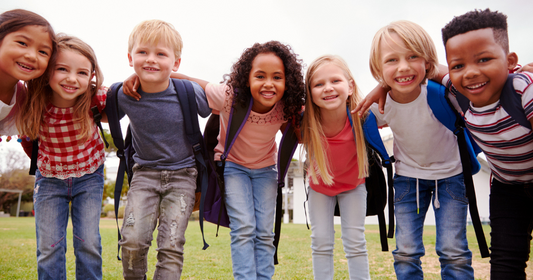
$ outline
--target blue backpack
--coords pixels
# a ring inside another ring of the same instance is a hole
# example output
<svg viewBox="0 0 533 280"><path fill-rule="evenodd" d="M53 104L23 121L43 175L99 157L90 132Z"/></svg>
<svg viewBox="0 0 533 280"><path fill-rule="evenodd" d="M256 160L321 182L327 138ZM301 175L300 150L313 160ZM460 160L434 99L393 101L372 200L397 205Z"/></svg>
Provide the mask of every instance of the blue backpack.
<svg viewBox="0 0 533 280"><path fill-rule="evenodd" d="M434 115L439 121L456 135L459 147L466 191L469 202L469 209L482 257L484 258L489 256L488 248L479 216L472 175L480 171L480 165L476 157L481 150L473 140L469 132L465 129L464 120L455 110L447 98L447 88L430 80L427 85L427 101ZM379 132L374 114L370 111L363 126L363 130L368 143L374 150L378 152L384 163L383 165L387 168L389 191L389 219L394 216L393 199L393 183L391 162L394 162L394 158L389 156L384 146ZM393 226L389 227L389 239L393 234Z"/></svg>

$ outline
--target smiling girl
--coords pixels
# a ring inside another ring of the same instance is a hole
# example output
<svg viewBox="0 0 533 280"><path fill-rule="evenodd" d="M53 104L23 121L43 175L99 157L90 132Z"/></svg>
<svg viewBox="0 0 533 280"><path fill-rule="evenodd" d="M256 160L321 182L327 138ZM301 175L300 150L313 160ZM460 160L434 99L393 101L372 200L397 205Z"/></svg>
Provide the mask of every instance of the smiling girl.
<svg viewBox="0 0 533 280"><path fill-rule="evenodd" d="M49 61L55 52L56 48L54 31L48 21L39 15L26 10L19 9L3 12L0 16L0 135L11 135L18 134L15 124L15 116L26 96L26 89L24 82L40 77L44 73L47 68Z"/></svg>
<svg viewBox="0 0 533 280"><path fill-rule="evenodd" d="M72 215L74 253L76 257L76 279L102 279L102 265L99 226L104 179L103 180L104 145L90 112L91 104L97 105L102 112L105 103L106 89L102 87L103 77L92 48L78 38L59 34L57 59L51 62L49 74L28 82L28 89L32 94L24 103L16 121L21 134L33 140L38 139L39 146L34 194L34 200L37 246L38 279L66 279L65 257L66 247L66 228L68 223L69 209Z"/></svg>

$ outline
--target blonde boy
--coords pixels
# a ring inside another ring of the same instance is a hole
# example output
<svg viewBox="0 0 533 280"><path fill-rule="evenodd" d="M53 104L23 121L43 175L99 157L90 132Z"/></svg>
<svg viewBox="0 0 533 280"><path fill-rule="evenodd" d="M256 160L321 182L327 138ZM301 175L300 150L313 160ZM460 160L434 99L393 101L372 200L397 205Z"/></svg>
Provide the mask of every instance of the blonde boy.
<svg viewBox="0 0 533 280"><path fill-rule="evenodd" d="M392 130L394 137L395 174L394 181L395 194L396 240L397 248L393 251L395 271L398 279L424 279L420 259L425 253L422 237L425 217L431 201L435 212L436 228L436 249L441 265L441 275L443 279L474 279L471 263L472 256L466 237L466 223L468 200L466 196L458 145L454 134L437 120L428 105L426 79L436 75L438 64L435 47L429 35L417 24L407 21L396 21L380 29L375 36L372 45L370 59L370 66L373 76L384 86L390 87L386 100L387 105L383 114L379 113L376 103L371 108L380 126L387 124Z"/></svg>
<svg viewBox="0 0 533 280"><path fill-rule="evenodd" d="M121 89L117 95L118 101L119 117L129 116L132 141L136 153L133 157L135 164L133 168L133 176L128 194L122 229L122 238L119 242L122 248L123 275L125 279L146 279L147 263L147 255L155 228L158 223L157 250L157 263L153 279L180 279L183 263L183 246L185 242L184 234L194 205L197 173L193 151L186 138L184 130L183 116L173 83L170 82L170 73L178 70L181 60L182 39L171 24L158 20L147 20L136 26L129 37L128 52L129 63L139 78L140 85L137 91L142 98L138 101L124 94ZM199 115L206 118L210 113L204 91L198 84L193 83Z"/></svg>

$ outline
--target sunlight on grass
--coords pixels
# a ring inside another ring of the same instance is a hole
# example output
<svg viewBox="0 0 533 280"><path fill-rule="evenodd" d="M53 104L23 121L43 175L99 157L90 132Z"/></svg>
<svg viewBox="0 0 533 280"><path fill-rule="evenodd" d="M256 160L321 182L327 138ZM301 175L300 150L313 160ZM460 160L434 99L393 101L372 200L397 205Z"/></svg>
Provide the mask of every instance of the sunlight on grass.
<svg viewBox="0 0 533 280"><path fill-rule="evenodd" d="M215 237L216 226L209 223L204 224L206 241L211 245L206 251L202 250L202 240L197 220L189 223L189 227L186 232L185 258L182 279L232 279L229 228L220 228L218 237ZM0 218L0 246L3 250L0 256L0 279L36 279L37 275L35 249L36 248L34 218ZM279 252L279 260L280 264L276 266L276 272L273 279L313 279L310 240L311 231L307 229L306 225L292 224L283 224ZM381 246L379 242L379 232L376 225L366 225L367 246L369 253L369 259L371 279L395 279L392 252L381 252ZM102 219L100 225L103 249L103 279L122 279L122 267L121 262L117 260L117 231L114 219ZM435 241L435 227L425 226L424 241L426 249L426 255L422 260L426 279L440 279L440 265L434 249ZM468 227L468 234L469 244L474 256L473 263L476 279L489 279L489 260L480 258L474 232L472 227ZM336 225L336 232L334 259L335 273L335 279L349 279L348 271L340 233L340 225ZM72 241L72 229L69 223L67 261L68 279L75 279L75 268ZM149 253L147 279L153 278L156 261L155 240ZM486 225L484 229L488 241L490 241L490 228ZM389 250L395 249L394 239L389 239ZM527 268L528 275L533 275L533 268ZM154 234L154 241L157 234L157 230Z"/></svg>

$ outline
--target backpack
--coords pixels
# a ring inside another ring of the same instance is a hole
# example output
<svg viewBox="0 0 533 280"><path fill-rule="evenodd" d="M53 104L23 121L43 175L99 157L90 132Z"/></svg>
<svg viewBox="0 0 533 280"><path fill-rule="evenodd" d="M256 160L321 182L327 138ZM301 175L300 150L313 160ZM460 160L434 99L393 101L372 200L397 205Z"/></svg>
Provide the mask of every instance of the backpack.
<svg viewBox="0 0 533 280"><path fill-rule="evenodd" d="M217 136L219 135L220 125L219 115L213 114L208 119L204 132L204 139L206 148L209 154L208 167L216 172L210 173L209 185L206 197L206 202L204 208L206 221L217 224L217 237L218 235L218 226L229 227L229 218L226 211L223 196L225 192L223 175L225 162L234 143L245 124L251 111L254 100L250 98L249 103L247 107L240 107L233 105L230 112L229 123L226 133L226 138L224 152L221 156L221 161L214 162L214 149L218 143ZM274 260L275 265L279 263L277 256L281 230L282 212L282 189L285 185L284 180L290 166L291 161L298 144L298 138L293 125L289 122L284 131L279 147L277 163L278 175L277 181L278 181L276 209L274 232L275 233L274 242L275 249Z"/></svg>
<svg viewBox="0 0 533 280"><path fill-rule="evenodd" d="M38 139L32 140L27 140L30 138L22 138L24 139L19 139L23 148L25 152L31 159L30 164L29 175L35 175L37 168L38 151L39 147L39 143ZM103 128L101 124L102 115L97 105L98 101L96 96L93 97L90 110L92 114L93 120L99 129L101 133L102 139L104 143L107 149L109 145L105 138Z"/></svg>
<svg viewBox="0 0 533 280"><path fill-rule="evenodd" d="M201 131L199 127L196 99L193 87L190 81L184 80L172 79L182 111L187 139L194 153L197 170L197 185L196 194L201 193L200 202L199 222L203 241L203 251L209 247L205 240L203 228L205 195L207 191L208 181L211 170L207 168L207 152L205 148ZM109 125L113 141L117 149L117 156L120 160L115 185L114 198L115 196L115 210L118 233L118 241L121 237L118 221L118 210L123 183L124 173L125 171L130 183L133 175L132 169L134 164L133 156L135 153L132 143L132 137L129 125L125 139L122 136L122 132L118 116L118 92L123 83L115 83L109 89L107 95L107 105L105 111L107 115ZM116 256L120 261L120 256ZM120 250L120 244L117 249Z"/></svg>
<svg viewBox="0 0 533 280"><path fill-rule="evenodd" d="M437 119L445 126L454 133L457 138L460 154L467 197L469 201L469 210L482 257L484 258L489 256L488 248L479 216L472 176L480 170L480 165L476 157L481 150L472 139L470 133L465 128L464 121L447 98L447 88L433 81L429 80L427 86L427 101L430 108ZM365 135L379 133L374 114L370 111L364 126ZM394 215L393 206L393 197L391 197L393 187L392 170L387 168L389 187L389 219ZM379 147L382 143L380 137L372 141L380 152L386 154L386 150ZM389 237L392 237L391 227L389 227Z"/></svg>
<svg viewBox="0 0 533 280"><path fill-rule="evenodd" d="M513 82L514 78L523 78L523 74L509 74L502 90L500 97L500 104L511 117L513 119L522 126L527 128L532 129L531 124L527 118L526 114L521 102L521 94L517 92L514 88ZM453 87L452 91L455 95L460 106L464 114L468 111L471 102L467 98L454 88Z"/></svg>

